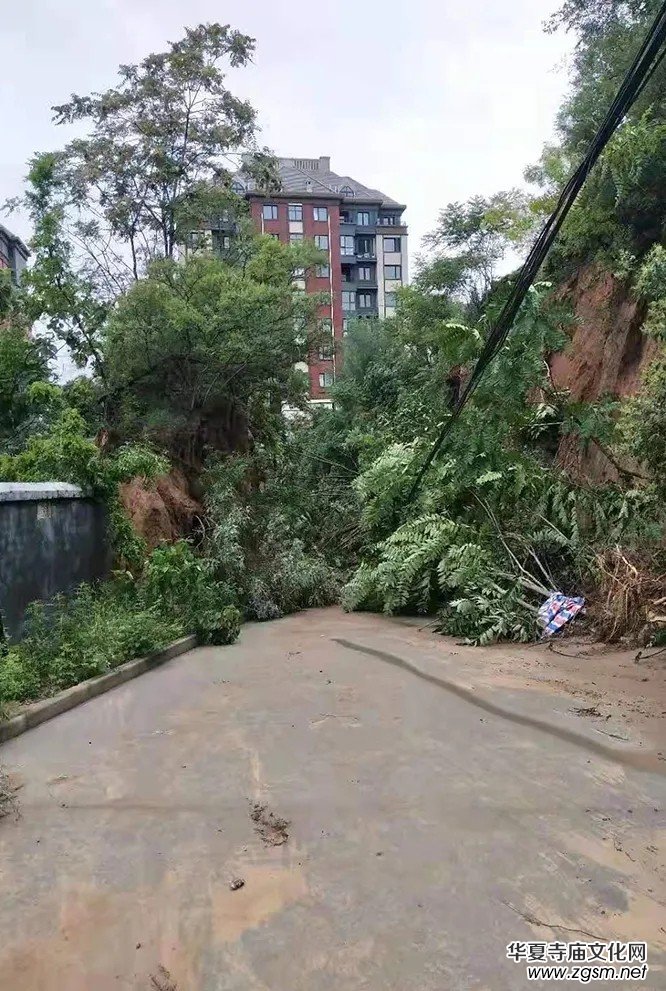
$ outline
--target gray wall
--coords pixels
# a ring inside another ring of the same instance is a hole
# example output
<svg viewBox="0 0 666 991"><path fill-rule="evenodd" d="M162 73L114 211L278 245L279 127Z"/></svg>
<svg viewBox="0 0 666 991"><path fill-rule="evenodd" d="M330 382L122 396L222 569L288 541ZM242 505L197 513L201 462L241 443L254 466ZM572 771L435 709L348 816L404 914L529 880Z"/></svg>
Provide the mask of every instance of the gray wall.
<svg viewBox="0 0 666 991"><path fill-rule="evenodd" d="M12 639L20 638L25 607L35 599L49 600L57 593L70 591L80 583L104 577L109 572L110 560L107 542L105 506L86 497L78 487L62 483L0 483L0 614L5 631Z"/></svg>

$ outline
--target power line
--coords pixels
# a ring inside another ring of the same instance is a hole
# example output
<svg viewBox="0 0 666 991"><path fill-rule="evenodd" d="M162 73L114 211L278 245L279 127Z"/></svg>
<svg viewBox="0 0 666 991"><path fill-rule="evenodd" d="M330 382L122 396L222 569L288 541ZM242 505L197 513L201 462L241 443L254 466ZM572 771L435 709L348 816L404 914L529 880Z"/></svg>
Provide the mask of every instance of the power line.
<svg viewBox="0 0 666 991"><path fill-rule="evenodd" d="M454 407L450 418L442 428L418 473L407 498L408 503L413 498L438 452L486 370L504 345L517 314L566 217L588 176L611 137L661 62L666 51L663 47L666 41L666 2L664 2L644 40L585 156L564 187L554 211L546 222L519 272L512 289L488 337L470 378Z"/></svg>

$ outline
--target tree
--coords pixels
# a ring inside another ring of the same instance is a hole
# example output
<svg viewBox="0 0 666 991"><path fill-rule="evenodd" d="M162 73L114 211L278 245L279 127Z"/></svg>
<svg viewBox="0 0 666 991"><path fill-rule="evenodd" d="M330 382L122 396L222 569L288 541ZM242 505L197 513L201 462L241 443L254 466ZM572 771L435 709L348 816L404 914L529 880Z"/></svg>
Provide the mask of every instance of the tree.
<svg viewBox="0 0 666 991"><path fill-rule="evenodd" d="M47 342L39 338L31 338L26 333L25 327L16 323L10 323L0 328L0 449L10 451L18 449L25 440L27 435L40 428L44 412L44 406L48 404L48 390L34 388L39 385L48 386L50 378L48 364L52 351Z"/></svg>
<svg viewBox="0 0 666 991"><path fill-rule="evenodd" d="M248 63L255 48L253 39L218 23L186 29L185 38L169 45L168 51L149 55L138 65L121 65L118 85L102 93L72 97L68 103L54 107L55 123L90 122L91 136L69 143L60 163L75 206L92 215L81 230L86 241L111 236L129 246L132 275L137 278L142 264L156 256L173 257L177 243L182 243L181 219L191 222L200 188L212 183L229 188L231 166L237 168L229 155L255 145L256 113L248 102L238 99L226 88L221 64L226 60L233 69ZM257 165L265 180L267 158L262 154Z"/></svg>
<svg viewBox="0 0 666 991"><path fill-rule="evenodd" d="M320 261L320 255L310 246L286 246L269 237L253 237L247 262L241 267L209 254L194 254L181 264L169 259L154 263L148 274L121 299L110 317L103 350L109 378L108 412L112 423L121 435L154 439L187 467L200 468L209 450L246 450L258 439L269 440L282 430L281 406L286 402L303 404L305 377L293 370L296 362L304 360L317 334L315 314L320 298L295 291L292 282L295 269Z"/></svg>
<svg viewBox="0 0 666 991"><path fill-rule="evenodd" d="M569 276L579 264L596 258L614 271L630 272L637 260L664 237L666 200L666 74L656 71L612 138L600 161L587 179L548 262L548 274L559 280ZM658 0L567 0L548 22L547 30L565 29L577 35L572 60L572 84L570 94L561 108L557 120L560 142L546 145L539 164L525 171L526 179L539 185L543 192L532 199L535 212L548 214L602 121L661 4Z"/></svg>
<svg viewBox="0 0 666 991"><path fill-rule="evenodd" d="M55 124L87 123L90 132L58 151L39 154L31 160L26 195L18 204L29 210L35 233L32 243L34 263L26 278L32 319L44 318L52 332L68 345L77 364L105 378L100 348L101 330L117 298L142 276L156 258L173 259L192 231L226 211L241 215L245 206L231 188L233 172L239 167L263 189L277 182L273 156L255 146L256 115L249 103L234 96L225 86L224 65L244 66L254 53L254 39L220 24L204 24L186 30L184 38L169 45L167 51L149 55L137 65L120 65L118 85L98 94L73 95L68 102L53 108Z"/></svg>
<svg viewBox="0 0 666 991"><path fill-rule="evenodd" d="M474 315L478 315L482 302L490 289L497 272L497 265L511 247L520 245L532 230L533 221L527 196L519 190L515 189L487 197L474 196L465 203L450 203L440 212L436 228L424 238L424 243L437 253L438 268L437 273L441 288L462 299L474 310Z"/></svg>

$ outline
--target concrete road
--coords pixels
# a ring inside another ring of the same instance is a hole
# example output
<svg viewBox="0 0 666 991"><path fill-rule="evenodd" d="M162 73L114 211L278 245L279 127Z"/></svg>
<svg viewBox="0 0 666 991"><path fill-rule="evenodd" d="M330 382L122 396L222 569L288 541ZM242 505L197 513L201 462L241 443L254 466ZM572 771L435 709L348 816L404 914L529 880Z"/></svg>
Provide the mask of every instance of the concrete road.
<svg viewBox="0 0 666 991"><path fill-rule="evenodd" d="M483 991L556 986L526 981L525 966L505 959L510 940L648 939L649 979L612 987L666 988L666 922L664 874L666 763L604 738L545 693L482 689L465 679L465 648L383 618L322 610L244 629L236 646L195 650L6 744L0 757L20 787L21 819L0 821L0 987L5 991L249 991Z"/></svg>

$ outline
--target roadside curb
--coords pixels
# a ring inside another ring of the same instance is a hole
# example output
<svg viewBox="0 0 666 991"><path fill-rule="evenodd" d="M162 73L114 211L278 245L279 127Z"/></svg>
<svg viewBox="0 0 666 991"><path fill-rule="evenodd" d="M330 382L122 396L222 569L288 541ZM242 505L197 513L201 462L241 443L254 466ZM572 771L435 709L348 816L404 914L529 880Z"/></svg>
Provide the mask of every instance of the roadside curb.
<svg viewBox="0 0 666 991"><path fill-rule="evenodd" d="M50 719L141 675L190 650L197 646L197 635L189 635L174 642L162 650L126 662L109 672L84 681L49 698L30 705L21 713L0 723L0 744L5 742Z"/></svg>

